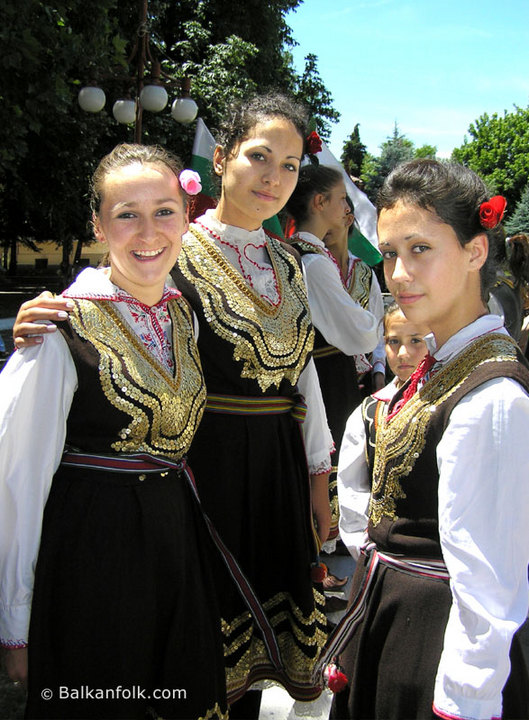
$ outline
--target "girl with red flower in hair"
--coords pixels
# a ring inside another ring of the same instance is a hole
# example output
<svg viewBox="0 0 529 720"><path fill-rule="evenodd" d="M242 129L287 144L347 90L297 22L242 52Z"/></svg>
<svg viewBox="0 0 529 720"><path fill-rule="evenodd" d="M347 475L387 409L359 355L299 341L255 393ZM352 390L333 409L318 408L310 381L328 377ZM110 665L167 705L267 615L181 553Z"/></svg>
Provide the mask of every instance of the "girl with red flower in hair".
<svg viewBox="0 0 529 720"><path fill-rule="evenodd" d="M526 445L529 416L529 368L514 340L506 332L501 318L488 313L486 303L494 269L488 234L501 220L505 202L490 201L484 183L469 168L431 160L414 160L395 169L387 178L378 198L378 234L387 285L408 320L431 328L425 339L430 352L390 402L386 417L377 427L374 452L368 457L373 480L368 513L367 539L355 573L349 610L329 640L324 660L339 662L349 682L346 690L335 696L332 718L461 718L478 720L529 717L529 692L526 669L516 633L527 617L529 598L527 571L529 559L529 452Z"/></svg>

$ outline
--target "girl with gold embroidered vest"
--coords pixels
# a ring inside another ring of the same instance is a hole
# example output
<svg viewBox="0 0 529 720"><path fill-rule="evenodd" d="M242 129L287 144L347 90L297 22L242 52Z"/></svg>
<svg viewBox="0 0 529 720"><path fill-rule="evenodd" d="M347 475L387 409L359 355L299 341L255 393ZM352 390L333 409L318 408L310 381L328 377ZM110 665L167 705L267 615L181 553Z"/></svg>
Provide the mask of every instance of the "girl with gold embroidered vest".
<svg viewBox="0 0 529 720"><path fill-rule="evenodd" d="M271 93L233 105L221 129L214 155L214 171L222 180L219 205L194 221L184 239L182 252L172 274L176 284L196 312L200 328L198 346L208 393L206 411L189 453L202 504L251 583L257 611L262 610L266 631L259 627L239 596L219 577L215 584L221 605L227 668L227 685L231 717L248 718L259 715L259 693L244 694L254 682L266 678L276 679L298 700L316 698L322 690L312 682L312 669L327 635L323 596L312 583L311 568L317 549L312 525L311 500L321 540L327 539L330 523L328 481L332 444L313 361L309 361L314 336L299 259L291 247L265 234L261 223L281 210L296 185L307 132L305 111L289 97ZM58 304L38 299L24 305L14 332L40 331L23 321L54 317L48 308L65 309ZM302 392L309 408L301 435ZM287 552L288 562L278 562Z"/></svg>
<svg viewBox="0 0 529 720"><path fill-rule="evenodd" d="M298 183L285 207L295 223L296 231L290 238L291 244L300 252L306 274L309 305L316 331L314 356L330 428L336 447L336 466L346 420L361 400L357 377L355 355L371 352L379 341L379 322L383 315L383 303L380 295L379 318L360 304L353 296L363 282L364 268L356 272L356 263L347 246L347 230L352 219L343 176L338 169L311 163L301 169ZM335 474L329 488L332 521L329 539L334 540L338 533L338 505ZM367 269L371 281L371 269Z"/></svg>
<svg viewBox="0 0 529 720"><path fill-rule="evenodd" d="M487 313L486 303L492 263L487 232L500 222L506 202L499 196L490 199L484 184L469 168L431 160L415 160L397 167L386 179L378 200L378 233L388 288L410 321L427 324L432 332L426 339L430 353L390 402L387 417L377 430L368 529L369 544L357 567L350 609L330 639L324 660L338 657L349 681L347 689L336 695L331 715L335 718L470 718L529 717L527 673L515 632L528 615L527 569L529 558L529 454L525 435L529 417L529 371L517 346L504 329L501 318ZM326 672L334 679L333 667Z"/></svg>
<svg viewBox="0 0 529 720"><path fill-rule="evenodd" d="M388 404L398 390L404 385L427 352L426 344L424 338L429 332L426 325L414 323L407 319L397 304L393 303L386 311L383 322L384 328L385 354L389 368L394 375L393 379L384 387L365 399L348 418L342 442L338 470L337 483L339 506L339 517L340 537L354 559L358 560L362 546L367 542L368 509L372 482L372 463L374 454L376 431L386 415Z"/></svg>
<svg viewBox="0 0 529 720"><path fill-rule="evenodd" d="M278 679L296 700L309 700L320 694L311 681L311 672L326 633L322 596L313 586L309 572L315 551L311 517L310 471L312 478L312 504L322 541L328 536L329 522L327 486L332 445L313 361L307 367L313 343L313 332L299 260L290 247L265 234L261 224L282 209L295 186L304 149L306 118L304 109L286 97L271 93L233 106L220 130L213 160L214 172L222 179L219 204L192 224L173 277L197 314L200 322L199 349L209 393L206 412L190 452L202 501L223 538L241 564L270 623L280 653L279 663L274 661L252 619L233 593L222 591L221 605L227 651L229 699L237 701L256 679ZM258 714L259 697L254 691L231 707L231 716L249 718ZM306 447L295 414L302 390L309 410L303 426ZM287 552L288 562L278 562Z"/></svg>
<svg viewBox="0 0 529 720"><path fill-rule="evenodd" d="M187 225L185 188L196 184L192 171L182 171L178 159L157 147L121 144L103 159L94 175L92 189L94 231L97 239L109 244L110 269L86 269L65 292L71 315L45 343L14 354L0 376L0 635L9 674L16 683L28 684L27 718L141 718L149 713L166 718L228 718L219 609L212 594L211 543L183 461L204 410L206 394L194 333L194 315L178 290L164 283L176 260Z"/></svg>

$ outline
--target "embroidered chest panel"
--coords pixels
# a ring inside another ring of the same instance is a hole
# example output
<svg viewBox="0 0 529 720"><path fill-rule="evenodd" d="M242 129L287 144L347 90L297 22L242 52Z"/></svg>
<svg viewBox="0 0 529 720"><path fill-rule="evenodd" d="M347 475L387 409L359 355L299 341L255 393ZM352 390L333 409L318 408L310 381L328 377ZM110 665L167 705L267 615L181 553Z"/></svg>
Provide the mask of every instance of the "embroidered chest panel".
<svg viewBox="0 0 529 720"><path fill-rule="evenodd" d="M427 435L431 428L435 415L468 378L473 372L487 364L516 361L516 344L509 336L490 334L478 339L452 361L440 369L402 408L390 421L382 421L377 428L374 459L372 491L369 510L370 523L376 527L384 517L394 520L399 519L396 511L397 501L407 498L403 486L425 449Z"/></svg>
<svg viewBox="0 0 529 720"><path fill-rule="evenodd" d="M352 299L359 303L364 309L368 308L372 278L372 270L367 264L359 260L355 260L353 265L351 277L348 284L347 290Z"/></svg>
<svg viewBox="0 0 529 720"><path fill-rule="evenodd" d="M76 333L94 347L99 357L98 372L102 391L110 404L131 419L118 433L120 439L112 443L112 450L119 452L147 452L180 459L187 452L203 413L206 395L201 367L192 327L191 313L183 301L169 301L168 307L172 323L173 347L175 373L172 377L166 369L155 360L123 319L111 302L84 300L77 300L69 320Z"/></svg>
<svg viewBox="0 0 529 720"><path fill-rule="evenodd" d="M273 386L278 387L284 379L295 385L313 347L314 337L303 278L294 258L273 238L268 238L268 249L277 282L280 301L274 306L261 298L246 282L213 243L195 228L191 226L178 261L178 267L183 276L193 285L199 296L204 319L214 333L233 347L233 360L242 363L241 376L257 382L263 392Z"/></svg>

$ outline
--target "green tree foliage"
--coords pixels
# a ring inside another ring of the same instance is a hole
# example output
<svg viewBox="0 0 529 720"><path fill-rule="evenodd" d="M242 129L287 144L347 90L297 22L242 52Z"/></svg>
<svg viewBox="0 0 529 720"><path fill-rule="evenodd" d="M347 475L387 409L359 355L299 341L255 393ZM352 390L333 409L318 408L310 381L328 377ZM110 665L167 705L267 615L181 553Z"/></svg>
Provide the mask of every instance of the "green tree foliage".
<svg viewBox="0 0 529 720"><path fill-rule="evenodd" d="M529 175L529 108L524 109L516 107L513 112L504 112L503 117L495 113L490 116L485 113L469 127L470 140L465 139L464 144L452 152L453 159L469 166L487 182L492 193L502 194L506 197L510 208L514 208L521 196Z"/></svg>
<svg viewBox="0 0 529 720"><path fill-rule="evenodd" d="M135 81L124 82L123 77L134 75L135 61L128 67L139 29L140 9L138 0L58 0L53 3L42 0L21 0L0 3L0 71L3 80L0 95L0 244L58 238L67 252L75 238L89 239L86 193L90 176L98 160L119 141L133 141L133 127L117 125L110 112L114 101ZM290 30L284 16L303 0L247 0L243 4L218 0L149 0L147 26L140 30L149 34L151 47L164 72L177 80L190 76L191 92L207 125L214 131L229 102L254 90L274 87L306 95L317 118L333 118L332 102L318 74L316 58L311 56L302 78L294 72L289 49L293 44ZM168 109L158 114L142 113L143 142L161 142L188 161L195 127L175 124ZM77 104L78 89L93 79L104 88L108 99L103 113L85 114Z"/></svg>
<svg viewBox="0 0 529 720"><path fill-rule="evenodd" d="M415 149L414 153L414 157L419 158L426 158L435 159L437 152L437 147L427 144Z"/></svg>
<svg viewBox="0 0 529 720"><path fill-rule="evenodd" d="M508 218L505 223L505 229L508 235L513 235L519 233L524 233L529 234L529 182L525 187L518 202L515 207L513 212Z"/></svg>
<svg viewBox="0 0 529 720"><path fill-rule="evenodd" d="M385 178L397 165L413 158L415 150L413 142L400 133L397 123L395 123L393 133L381 146L381 152L379 157L375 158L369 154L365 156L362 168L362 178L365 184L365 191L369 198L374 202L379 189L382 185Z"/></svg>
<svg viewBox="0 0 529 720"><path fill-rule="evenodd" d="M357 123L349 138L344 142L342 154L340 159L342 164L349 175L355 177L360 177L363 162L367 152L366 147L361 141L359 130L359 123Z"/></svg>
<svg viewBox="0 0 529 720"><path fill-rule="evenodd" d="M0 70L3 80L0 96L0 196L1 241L4 245L17 240L46 239L60 236L66 245L84 234L86 224L85 193L94 155L113 130L106 116L89 118L83 114L75 101L80 75L91 78L90 65L95 61L107 67L125 62L124 47L117 26L109 13L113 0L100 0L87 11L86 3L74 0L49 4L32 0L22 0L16 3L3 3L0 8L0 40L2 47Z"/></svg>
<svg viewBox="0 0 529 720"><path fill-rule="evenodd" d="M328 140L331 132L331 123L336 122L341 114L332 108L332 96L326 89L317 67L317 57L313 54L308 54L305 58L305 68L301 77L299 77L295 83L295 95L308 106L312 117L316 122L317 128L319 133L323 139Z"/></svg>

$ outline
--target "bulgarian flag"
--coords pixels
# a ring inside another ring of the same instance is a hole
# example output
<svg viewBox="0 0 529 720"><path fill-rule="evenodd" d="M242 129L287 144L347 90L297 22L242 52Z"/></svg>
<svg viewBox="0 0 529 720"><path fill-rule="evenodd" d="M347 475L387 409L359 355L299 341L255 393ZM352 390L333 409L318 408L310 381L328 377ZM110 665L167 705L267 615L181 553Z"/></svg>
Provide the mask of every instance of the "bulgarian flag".
<svg viewBox="0 0 529 720"><path fill-rule="evenodd" d="M371 266L381 261L382 257L378 249L378 240L376 228L376 209L367 196L352 181L341 164L328 148L324 141L322 141L322 150L316 154L320 165L337 167L343 175L347 193L352 201L355 209L355 221L352 233L349 238L348 246L350 251ZM303 164L308 164L308 158Z"/></svg>
<svg viewBox="0 0 529 720"><path fill-rule="evenodd" d="M213 136L202 119L198 117L192 152L191 168L200 174L203 191L192 199L190 210L190 221L203 214L208 208L214 208L217 204L217 196L218 192L213 179L213 153L217 144ZM276 215L263 223L263 227L270 233L280 239L284 239L283 231Z"/></svg>

